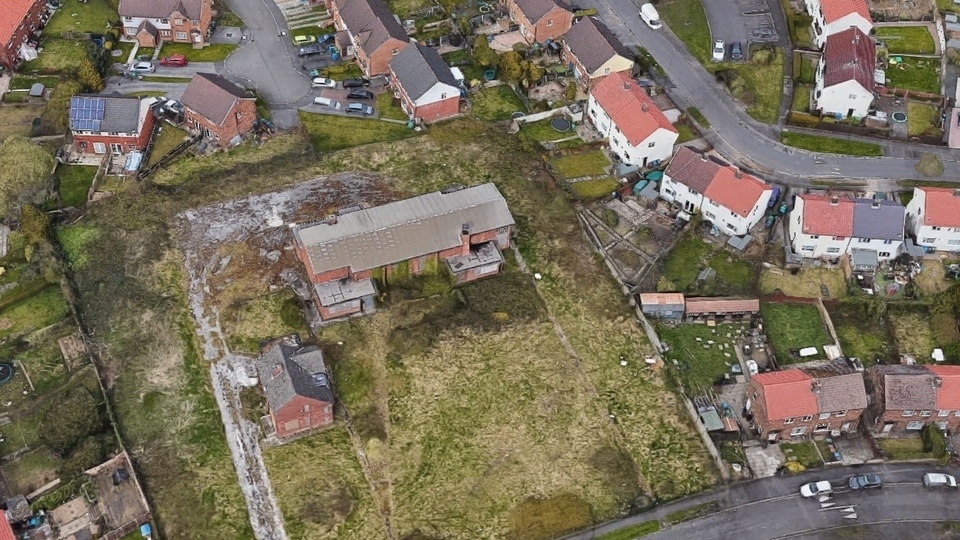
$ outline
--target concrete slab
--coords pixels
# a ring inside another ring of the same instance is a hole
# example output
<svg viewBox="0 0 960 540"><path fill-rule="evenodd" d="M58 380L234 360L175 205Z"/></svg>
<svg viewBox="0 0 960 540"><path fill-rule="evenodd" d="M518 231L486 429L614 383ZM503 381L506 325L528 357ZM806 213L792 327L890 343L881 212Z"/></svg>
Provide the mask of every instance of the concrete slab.
<svg viewBox="0 0 960 540"><path fill-rule="evenodd" d="M228 44L238 45L243 37L242 29L238 27L228 27L221 27L217 28L210 40L211 43Z"/></svg>
<svg viewBox="0 0 960 540"><path fill-rule="evenodd" d="M786 459L778 445L768 445L765 449L759 441L753 444L745 443L744 448L744 452L748 463L756 478L762 478L775 476L778 469L785 463Z"/></svg>
<svg viewBox="0 0 960 540"><path fill-rule="evenodd" d="M513 31L494 36L493 41L489 43L491 48L499 52L509 52L513 50L513 45L519 43L526 44L525 38L521 35L519 31Z"/></svg>
<svg viewBox="0 0 960 540"><path fill-rule="evenodd" d="M850 438L840 437L833 439L834 444L841 453L842 458L841 462L843 466L861 464L866 463L876 458L873 448L869 440L864 436Z"/></svg>

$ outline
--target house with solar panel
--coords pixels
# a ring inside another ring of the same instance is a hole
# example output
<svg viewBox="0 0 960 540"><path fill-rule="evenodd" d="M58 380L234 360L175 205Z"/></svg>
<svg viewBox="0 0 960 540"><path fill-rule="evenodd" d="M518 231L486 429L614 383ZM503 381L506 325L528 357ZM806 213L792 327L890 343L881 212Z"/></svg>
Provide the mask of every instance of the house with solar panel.
<svg viewBox="0 0 960 540"><path fill-rule="evenodd" d="M67 153L77 157L92 156L102 156L108 153L115 156L125 155L134 152L143 152L149 143L155 122L151 107L156 100L152 98L141 99L136 97L89 95L78 95L71 98L69 117L70 141Z"/></svg>
<svg viewBox="0 0 960 540"><path fill-rule="evenodd" d="M464 189L431 193L367 209L339 213L321 221L293 227L296 251L313 286L313 295L323 321L374 311L377 285L387 285L393 280L433 272L449 272L454 283L460 284L500 273L504 261L501 250L509 248L514 220L503 197L494 184L490 183Z"/></svg>
<svg viewBox="0 0 960 540"><path fill-rule="evenodd" d="M334 397L322 353L316 346L302 346L298 335L293 334L265 343L261 348L261 355L257 363L258 376L265 395L269 414L277 438L284 439L331 425L333 421Z"/></svg>

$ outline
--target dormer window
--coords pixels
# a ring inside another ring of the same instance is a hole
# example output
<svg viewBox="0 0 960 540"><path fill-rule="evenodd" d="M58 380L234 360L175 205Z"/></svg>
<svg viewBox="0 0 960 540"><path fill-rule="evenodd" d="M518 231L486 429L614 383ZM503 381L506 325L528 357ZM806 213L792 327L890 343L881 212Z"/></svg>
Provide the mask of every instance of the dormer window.
<svg viewBox="0 0 960 540"><path fill-rule="evenodd" d="M161 24L169 24L169 19L163 18L161 18L160 21Z"/></svg>
<svg viewBox="0 0 960 540"><path fill-rule="evenodd" d="M179 26L183 24L183 20L181 19L175 19L175 20L174 24Z"/></svg>

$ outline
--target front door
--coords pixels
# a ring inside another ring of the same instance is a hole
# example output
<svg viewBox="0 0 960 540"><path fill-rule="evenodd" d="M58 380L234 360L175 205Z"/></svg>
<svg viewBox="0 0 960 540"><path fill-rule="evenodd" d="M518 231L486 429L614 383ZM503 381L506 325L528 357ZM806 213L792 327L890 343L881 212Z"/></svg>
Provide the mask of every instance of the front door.
<svg viewBox="0 0 960 540"><path fill-rule="evenodd" d="M882 430L883 433L887 433L891 432L895 424L891 422L887 422L884 426Z"/></svg>

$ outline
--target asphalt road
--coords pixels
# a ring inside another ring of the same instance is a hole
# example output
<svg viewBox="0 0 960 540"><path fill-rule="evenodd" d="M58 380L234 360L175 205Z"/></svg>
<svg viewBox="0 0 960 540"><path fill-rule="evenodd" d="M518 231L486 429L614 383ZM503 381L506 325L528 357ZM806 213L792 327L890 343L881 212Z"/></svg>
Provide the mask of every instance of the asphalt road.
<svg viewBox="0 0 960 540"><path fill-rule="evenodd" d="M612 30L627 44L638 44L644 47L666 71L674 88L668 87L668 93L680 107L696 106L712 126L705 137L726 158L769 179L792 185L808 185L811 179L895 179L917 178L919 174L915 169L916 159L897 157L867 158L816 154L783 146L776 141L777 128L759 123L750 118L701 65L667 29L653 30L641 23L632 0L599 0L596 4L600 15ZM943 180L960 180L960 166L956 150L928 147L923 150L939 153L944 159L945 171Z"/></svg>
<svg viewBox="0 0 960 540"><path fill-rule="evenodd" d="M708 516L676 525L644 538L663 540L715 539L764 540L794 537L852 525L956 520L960 494L957 490L937 490L924 488L920 482L924 472L933 471L935 467L918 464L891 465L881 464L858 467L835 468L792 477L773 477L729 486L710 493L703 494L585 532L569 536L564 540L588 540L617 529L651 520L663 520L672 512L714 501L719 503L721 510ZM835 509L822 509L818 501L799 497L799 486L810 481L828 480L837 485L843 485L849 476L870 472L879 473L885 483L881 490L836 494L830 502L836 503ZM844 518L840 508L849 505L854 507L857 519Z"/></svg>

